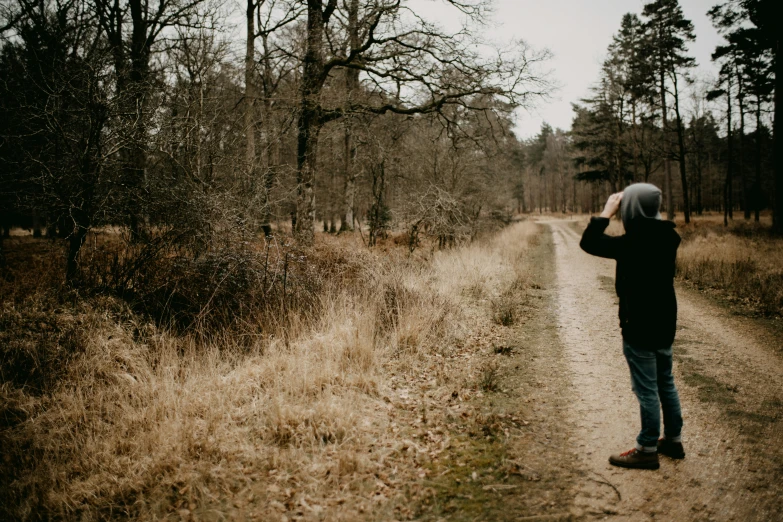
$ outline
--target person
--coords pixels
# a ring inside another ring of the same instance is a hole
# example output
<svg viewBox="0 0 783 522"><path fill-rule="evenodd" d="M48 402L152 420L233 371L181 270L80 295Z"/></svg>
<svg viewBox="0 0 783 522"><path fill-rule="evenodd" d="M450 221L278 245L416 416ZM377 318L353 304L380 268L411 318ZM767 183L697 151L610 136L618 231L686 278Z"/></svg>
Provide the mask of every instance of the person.
<svg viewBox="0 0 783 522"><path fill-rule="evenodd" d="M679 398L672 371L672 347L676 329L677 305L673 281L675 272L676 253L681 240L672 221L662 221L660 212L661 192L655 185L638 183L629 186L622 192L610 196L600 217L592 217L583 235L579 246L588 254L616 260L616 274L615 287L619 300L619 316L623 342L623 351L630 370L632 388L639 402L641 414L641 429L633 449L609 457L610 464L627 468L659 469L659 453L675 459L685 458L681 436L683 423ZM619 209L626 234L619 236L609 236L604 232ZM664 436L660 440L661 409L663 413Z"/></svg>

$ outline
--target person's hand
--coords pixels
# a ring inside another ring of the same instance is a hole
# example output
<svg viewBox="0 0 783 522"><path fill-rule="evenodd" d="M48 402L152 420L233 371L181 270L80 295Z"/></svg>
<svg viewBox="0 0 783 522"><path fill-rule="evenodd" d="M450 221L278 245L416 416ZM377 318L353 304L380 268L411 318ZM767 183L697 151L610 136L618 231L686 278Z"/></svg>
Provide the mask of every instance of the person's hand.
<svg viewBox="0 0 783 522"><path fill-rule="evenodd" d="M616 214L620 207L621 202L623 197L623 192L619 192L611 195L606 202L605 207L603 211L599 216L605 218L610 218Z"/></svg>

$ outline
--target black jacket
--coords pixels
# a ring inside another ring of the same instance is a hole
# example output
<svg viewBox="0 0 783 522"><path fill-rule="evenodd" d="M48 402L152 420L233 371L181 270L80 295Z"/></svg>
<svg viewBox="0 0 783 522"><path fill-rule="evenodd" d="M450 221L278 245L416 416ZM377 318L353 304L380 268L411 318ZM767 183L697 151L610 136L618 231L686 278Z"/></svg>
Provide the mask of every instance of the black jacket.
<svg viewBox="0 0 783 522"><path fill-rule="evenodd" d="M617 260L615 286L619 301L619 315L623 338L630 344L636 347L649 349L668 348L673 343L676 328L677 306L673 282L675 271L676 252L681 240L673 222L649 219L641 219L622 236L612 237L604 233L610 221L606 218L592 218L581 239L580 246L586 253Z"/></svg>

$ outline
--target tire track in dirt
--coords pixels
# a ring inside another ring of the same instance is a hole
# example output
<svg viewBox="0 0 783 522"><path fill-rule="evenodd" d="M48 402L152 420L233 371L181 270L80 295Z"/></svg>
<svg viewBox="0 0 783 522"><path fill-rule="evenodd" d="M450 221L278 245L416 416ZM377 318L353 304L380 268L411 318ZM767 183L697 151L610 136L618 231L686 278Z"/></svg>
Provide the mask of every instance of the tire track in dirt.
<svg viewBox="0 0 783 522"><path fill-rule="evenodd" d="M675 375L683 406L686 460L676 462L661 456L661 470L655 471L618 469L607 464L609 454L632 448L639 428L638 406L630 385L630 378L622 352L614 287L614 261L591 257L579 249L580 234L566 221L545 221L553 233L556 251L558 325L575 398L568 410L574 426L573 446L578 452L585 471L574 500L578 514L587 519L608 517L614 520L738 520L778 520L783 518L780 478L783 473L783 431L781 421L783 363L768 346L756 340L752 324L745 324L692 292L678 290L679 314L678 338L675 342Z"/></svg>

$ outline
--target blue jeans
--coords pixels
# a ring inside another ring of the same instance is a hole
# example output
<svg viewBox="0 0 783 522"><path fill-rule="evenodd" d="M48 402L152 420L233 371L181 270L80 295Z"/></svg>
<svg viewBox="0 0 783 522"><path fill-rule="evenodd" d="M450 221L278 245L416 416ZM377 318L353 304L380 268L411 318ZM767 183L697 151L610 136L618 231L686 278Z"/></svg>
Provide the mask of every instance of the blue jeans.
<svg viewBox="0 0 783 522"><path fill-rule="evenodd" d="M632 386L640 405L642 429L637 438L637 444L647 448L656 447L660 435L661 409L663 410L664 436L670 439L680 436L683 423L680 403L672 372L672 347L653 350L635 348L623 340L623 350L630 370Z"/></svg>

